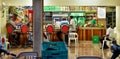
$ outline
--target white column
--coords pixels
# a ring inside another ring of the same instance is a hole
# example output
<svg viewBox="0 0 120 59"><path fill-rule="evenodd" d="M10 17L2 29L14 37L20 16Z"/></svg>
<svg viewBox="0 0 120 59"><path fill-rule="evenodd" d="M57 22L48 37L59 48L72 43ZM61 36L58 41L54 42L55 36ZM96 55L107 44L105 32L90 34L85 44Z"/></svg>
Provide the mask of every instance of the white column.
<svg viewBox="0 0 120 59"><path fill-rule="evenodd" d="M120 6L116 6L116 33L117 31L116 39L118 44L120 45Z"/></svg>

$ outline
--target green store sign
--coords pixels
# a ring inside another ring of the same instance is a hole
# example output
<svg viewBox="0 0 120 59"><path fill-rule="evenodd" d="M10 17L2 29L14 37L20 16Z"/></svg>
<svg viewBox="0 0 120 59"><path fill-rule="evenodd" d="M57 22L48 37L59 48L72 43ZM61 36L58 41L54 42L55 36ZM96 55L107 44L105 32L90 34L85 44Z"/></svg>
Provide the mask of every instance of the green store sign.
<svg viewBox="0 0 120 59"><path fill-rule="evenodd" d="M44 11L61 11L61 8L58 6L44 6Z"/></svg>
<svg viewBox="0 0 120 59"><path fill-rule="evenodd" d="M86 15L85 12L73 12L68 15L70 16L85 16Z"/></svg>

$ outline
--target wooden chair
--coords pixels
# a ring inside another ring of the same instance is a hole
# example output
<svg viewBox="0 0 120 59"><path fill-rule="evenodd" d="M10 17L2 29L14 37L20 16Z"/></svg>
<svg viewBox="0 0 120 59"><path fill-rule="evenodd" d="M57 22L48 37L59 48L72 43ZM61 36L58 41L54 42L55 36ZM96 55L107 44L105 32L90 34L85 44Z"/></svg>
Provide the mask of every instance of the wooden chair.
<svg viewBox="0 0 120 59"><path fill-rule="evenodd" d="M23 25L21 28L20 40L20 44L21 46L25 45L25 48L28 41L28 26L27 25Z"/></svg>
<svg viewBox="0 0 120 59"><path fill-rule="evenodd" d="M48 24L46 27L46 31L48 35L49 33L48 37L47 35L48 41L53 41L54 39L53 35L54 35L53 31L54 33L54 26L52 24ZM51 35L52 35L52 36L51 37Z"/></svg>
<svg viewBox="0 0 120 59"><path fill-rule="evenodd" d="M54 30L54 28L52 24L48 24L46 27L46 30L48 34L52 34Z"/></svg>
<svg viewBox="0 0 120 59"><path fill-rule="evenodd" d="M63 39L65 40L63 41L67 41L65 39L68 39L69 27L67 24L62 24L61 27L61 32L63 33L62 36ZM67 43L68 42L66 42L66 43Z"/></svg>
<svg viewBox="0 0 120 59"><path fill-rule="evenodd" d="M22 52L19 54L18 55L16 58L18 59L22 58L27 59L37 59L38 55L38 53L36 52Z"/></svg>
<svg viewBox="0 0 120 59"><path fill-rule="evenodd" d="M62 26L61 24L61 29L62 33L67 34L68 34L69 30L69 26L67 24L63 24Z"/></svg>
<svg viewBox="0 0 120 59"><path fill-rule="evenodd" d="M17 43L16 45L17 41L15 39L16 34L14 32L15 28L10 24L7 24L6 27L8 35L8 42L10 42L10 46L12 47L16 47Z"/></svg>

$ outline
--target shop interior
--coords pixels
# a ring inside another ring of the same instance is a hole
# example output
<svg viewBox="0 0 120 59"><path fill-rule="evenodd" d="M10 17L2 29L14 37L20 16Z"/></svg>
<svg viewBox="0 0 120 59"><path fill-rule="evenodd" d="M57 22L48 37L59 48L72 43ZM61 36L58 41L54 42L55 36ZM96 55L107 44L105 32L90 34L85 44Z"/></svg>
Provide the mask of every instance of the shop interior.
<svg viewBox="0 0 120 59"><path fill-rule="evenodd" d="M47 36L47 40L46 38L43 38L43 42L45 41L54 42L58 42L59 40L58 36L57 38L57 33L60 28L60 22L64 21L64 20L68 21L68 17L71 16L73 16L74 19L78 21L75 22L76 26L75 25L76 29L74 32L77 33L78 39L77 45L76 43L73 39L68 47L67 45L68 53L68 59L75 59L79 56L96 56L103 57L102 50L99 48L101 47L100 43L94 44L93 39L94 36L96 36L100 38L104 36L106 33L106 25L110 25L114 28L116 25L116 8L113 6L103 6L105 7L97 6L44 6L44 10L43 25L43 33ZM8 43L4 44L3 44L5 49L7 49L14 53L18 55L20 52L25 51L32 51L33 47L33 14L33 10L32 6L4 6L2 12L2 19L6 19L6 25L5 27L1 29L1 31L4 30L3 34L0 35L1 39L4 37L6 42ZM52 25L54 29L52 34L47 33L46 27L50 24ZM104 50L104 57L110 59L110 58L112 54L110 51L106 50ZM15 21L14 19L15 26L16 24L15 29L13 28L7 27L8 26L10 21L15 18L16 17ZM95 20L95 24L93 25L91 21L92 19L93 16ZM12 33L11 35L11 32L13 29L15 30L14 34ZM7 56L6 54L5 58L11 58L11 56ZM64 34L62 37L63 38L65 38ZM88 48L85 48L86 47ZM97 52L99 53L96 53Z"/></svg>

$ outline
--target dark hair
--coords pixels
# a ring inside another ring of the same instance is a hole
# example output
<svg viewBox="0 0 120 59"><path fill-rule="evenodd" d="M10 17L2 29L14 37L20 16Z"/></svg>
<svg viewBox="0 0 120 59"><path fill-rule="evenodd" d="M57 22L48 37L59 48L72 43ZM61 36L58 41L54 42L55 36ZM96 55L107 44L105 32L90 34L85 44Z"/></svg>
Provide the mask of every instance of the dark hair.
<svg viewBox="0 0 120 59"><path fill-rule="evenodd" d="M66 17L63 17L62 20L66 20Z"/></svg>
<svg viewBox="0 0 120 59"><path fill-rule="evenodd" d="M15 18L16 17L19 16L17 14L13 14Z"/></svg>
<svg viewBox="0 0 120 59"><path fill-rule="evenodd" d="M74 16L70 16L71 20L73 17Z"/></svg>
<svg viewBox="0 0 120 59"><path fill-rule="evenodd" d="M107 28L111 27L109 26L111 25L106 25Z"/></svg>

